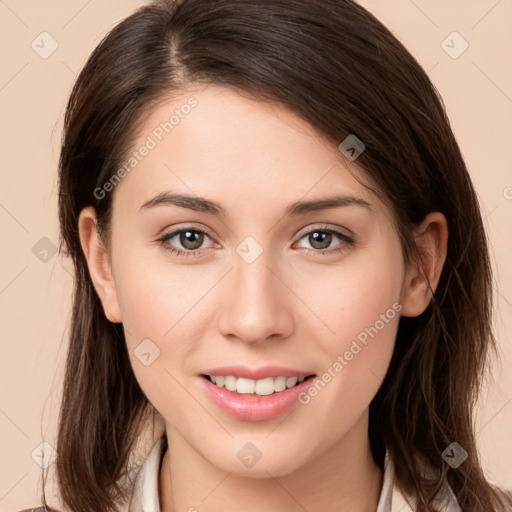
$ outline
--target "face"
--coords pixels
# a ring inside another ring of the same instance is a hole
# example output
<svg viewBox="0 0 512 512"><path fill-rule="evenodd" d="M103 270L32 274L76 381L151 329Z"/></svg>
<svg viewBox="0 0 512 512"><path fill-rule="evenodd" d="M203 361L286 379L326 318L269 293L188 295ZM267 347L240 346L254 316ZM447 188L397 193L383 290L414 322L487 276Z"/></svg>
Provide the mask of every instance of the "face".
<svg viewBox="0 0 512 512"><path fill-rule="evenodd" d="M160 105L145 118L130 153L135 160L128 163L120 183L107 193L114 193L110 260L114 293L102 303L124 325L132 366L141 388L166 421L168 429L209 462L226 471L257 476L286 474L356 435L366 436L368 408L385 374L393 352L405 282L404 258L389 210L355 176L365 179L356 161L348 162L336 147L282 105L255 101L224 87L194 88ZM240 461L247 455L256 455L259 450L262 459L252 468ZM218 386L206 378L212 374L221 376ZM164 194L188 196L178 200ZM322 206L322 200L340 199Z"/></svg>

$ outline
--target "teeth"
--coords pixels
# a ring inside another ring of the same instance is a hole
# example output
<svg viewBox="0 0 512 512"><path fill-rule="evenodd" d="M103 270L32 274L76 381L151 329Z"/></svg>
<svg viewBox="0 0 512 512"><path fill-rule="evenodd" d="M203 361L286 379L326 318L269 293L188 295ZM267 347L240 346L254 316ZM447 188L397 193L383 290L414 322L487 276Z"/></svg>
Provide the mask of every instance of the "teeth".
<svg viewBox="0 0 512 512"><path fill-rule="evenodd" d="M220 387L224 387L228 390L242 394L256 394L261 396L270 395L276 392L280 392L292 387L303 382L305 377L284 377L280 376L275 378L268 378L256 380L245 378L237 378L233 376L209 376L213 383Z"/></svg>
<svg viewBox="0 0 512 512"><path fill-rule="evenodd" d="M275 383L274 378L267 378L255 381L255 393L258 395L272 395L275 391ZM238 387L237 390L238 392Z"/></svg>
<svg viewBox="0 0 512 512"><path fill-rule="evenodd" d="M236 391L237 383L237 379L233 376L226 376L225 379L225 387L230 391ZM214 378L216 383L216 377L213 377L212 381Z"/></svg>
<svg viewBox="0 0 512 512"><path fill-rule="evenodd" d="M277 377L275 380L275 391L277 392L284 391L286 388L286 384L287 378L285 377Z"/></svg>
<svg viewBox="0 0 512 512"><path fill-rule="evenodd" d="M296 377L289 377L288 379L287 377L286 384L287 388L294 386L297 382L298 378Z"/></svg>
<svg viewBox="0 0 512 512"><path fill-rule="evenodd" d="M245 378L238 378L236 384L236 389L237 393L244 394L251 394L255 392L255 387L256 383L254 380ZM259 380L258 383L260 382Z"/></svg>

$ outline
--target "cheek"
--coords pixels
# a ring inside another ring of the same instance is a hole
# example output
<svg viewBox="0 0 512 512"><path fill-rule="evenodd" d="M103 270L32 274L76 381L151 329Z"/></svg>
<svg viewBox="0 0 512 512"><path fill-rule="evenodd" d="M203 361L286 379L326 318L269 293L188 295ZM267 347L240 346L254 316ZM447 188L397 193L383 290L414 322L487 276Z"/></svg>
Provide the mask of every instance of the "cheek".
<svg viewBox="0 0 512 512"><path fill-rule="evenodd" d="M318 349L323 355L324 364L322 373L318 375L310 388L299 399L306 409L311 408L312 430L315 422L322 422L323 443L327 446L336 439L346 434L358 421L368 408L382 383L392 358L400 315L400 304L393 301L393 294L389 293L361 295L353 294L353 299L344 304L342 309L338 309L337 323L331 322L335 327L335 333L326 335L317 339Z"/></svg>
<svg viewBox="0 0 512 512"><path fill-rule="evenodd" d="M120 243L114 256L115 260L114 276L117 296L122 316L127 346L133 370L136 378L148 399L161 411L172 404L176 410L181 410L184 395L179 383L183 381L182 375L191 374L191 354L198 350L203 326L200 318L211 299L210 292L219 279L215 272L166 261L165 254L160 253L165 249L159 249L140 251L132 247L122 247ZM159 403L165 398L165 403Z"/></svg>
<svg viewBox="0 0 512 512"><path fill-rule="evenodd" d="M329 327L317 339L318 351L324 355L324 373L318 376L316 385L310 389L309 396L303 397L304 403L316 401L316 406L326 414L335 413L337 418L345 418L346 424L351 424L368 407L384 378L393 353L400 316L401 306L399 302L403 276L403 262L400 246L391 244L386 248L376 252L369 251L348 267L340 267L339 272L333 273L332 269L328 270L330 278L318 276L315 294L310 286L309 296L315 304L313 309L320 312L319 316L323 324Z"/></svg>
<svg viewBox="0 0 512 512"><path fill-rule="evenodd" d="M162 344L172 342L173 334L182 331L184 324L188 327L195 307L207 293L214 283L214 276L206 272L201 273L196 270L191 270L190 266L167 263L163 257L153 258L134 251L120 255L115 271L116 291L125 329L127 330L132 343L150 336ZM154 251L162 251L165 249L154 249Z"/></svg>
<svg viewBox="0 0 512 512"><path fill-rule="evenodd" d="M345 278L342 285L337 287L336 292L338 299L331 302L327 311L331 318L335 335L342 344L357 338L364 343L365 333L372 332L376 337L382 330L382 338L394 337L387 327L398 320L397 310L401 308L399 304L401 284L400 279L391 272L373 274L367 271L359 273L355 271Z"/></svg>
<svg viewBox="0 0 512 512"><path fill-rule="evenodd" d="M302 284L298 291L309 310L315 313L316 319L311 320L320 325L322 334L316 337L327 353L335 355L348 349L351 341L359 336L363 339L368 329L382 331L382 338L394 340L392 329L387 329L388 325L398 322L400 307L399 303L403 282L403 261L401 249L390 236L374 246L374 250L361 250L335 267L318 267L314 274L302 272L307 278L294 280Z"/></svg>
<svg viewBox="0 0 512 512"><path fill-rule="evenodd" d="M117 267L116 285L128 352L135 377L146 397L164 417L169 418L187 414L188 395L183 392L182 384L189 353L196 345L189 340L194 336L190 321L193 317L193 307L198 301L197 284L184 282L185 274L183 270L168 268L158 268L138 262L135 256L122 258L122 263Z"/></svg>

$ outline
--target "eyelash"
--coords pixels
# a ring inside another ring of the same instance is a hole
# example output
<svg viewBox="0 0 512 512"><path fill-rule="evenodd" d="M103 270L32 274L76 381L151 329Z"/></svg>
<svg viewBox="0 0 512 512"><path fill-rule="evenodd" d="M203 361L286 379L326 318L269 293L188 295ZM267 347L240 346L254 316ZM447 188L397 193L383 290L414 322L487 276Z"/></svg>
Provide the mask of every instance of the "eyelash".
<svg viewBox="0 0 512 512"><path fill-rule="evenodd" d="M166 243L168 240L181 233L189 231L204 234L210 238L207 232L203 230L194 228L184 228L165 234L156 241L172 254L181 257L191 257L202 251L202 249L190 250L182 250L167 246ZM317 228L303 234L299 239L299 241L303 238L313 233L320 232L330 233L337 236L349 246L356 246L356 241L353 237L332 228L323 227L321 228ZM309 249L305 249L308 253L312 253L315 255L323 255L325 256L340 253L347 248L341 243L340 246L333 249L325 249L321 250Z"/></svg>

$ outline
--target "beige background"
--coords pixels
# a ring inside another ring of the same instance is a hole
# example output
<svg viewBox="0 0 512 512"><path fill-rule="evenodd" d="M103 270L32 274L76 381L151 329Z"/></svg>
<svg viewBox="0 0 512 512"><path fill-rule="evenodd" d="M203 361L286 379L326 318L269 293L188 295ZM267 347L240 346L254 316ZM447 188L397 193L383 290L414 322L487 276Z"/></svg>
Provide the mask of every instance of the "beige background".
<svg viewBox="0 0 512 512"><path fill-rule="evenodd" d="M143 2L132 0L77 0L40 2L34 1L0 0L0 40L3 58L0 70L1 151L0 221L2 242L0 280L1 341L0 348L0 511L20 510L39 503L40 468L30 456L43 440L53 443L59 402L69 316L72 278L69 263L51 252L58 240L56 171L64 107L76 75L89 54L108 30ZM480 403L476 431L484 468L489 478L496 483L512 488L512 404L512 268L510 264L512 203L512 181L510 144L512 117L512 84L510 67L512 0L445 1L407 0L361 0L362 4L382 20L416 57L439 89L480 197L491 244L497 284L495 326L502 354L502 365L494 364ZM47 31L59 46L47 59L38 54L50 51L52 40L43 31ZM466 40L469 47L455 59ZM450 35L455 30L462 36Z"/></svg>

